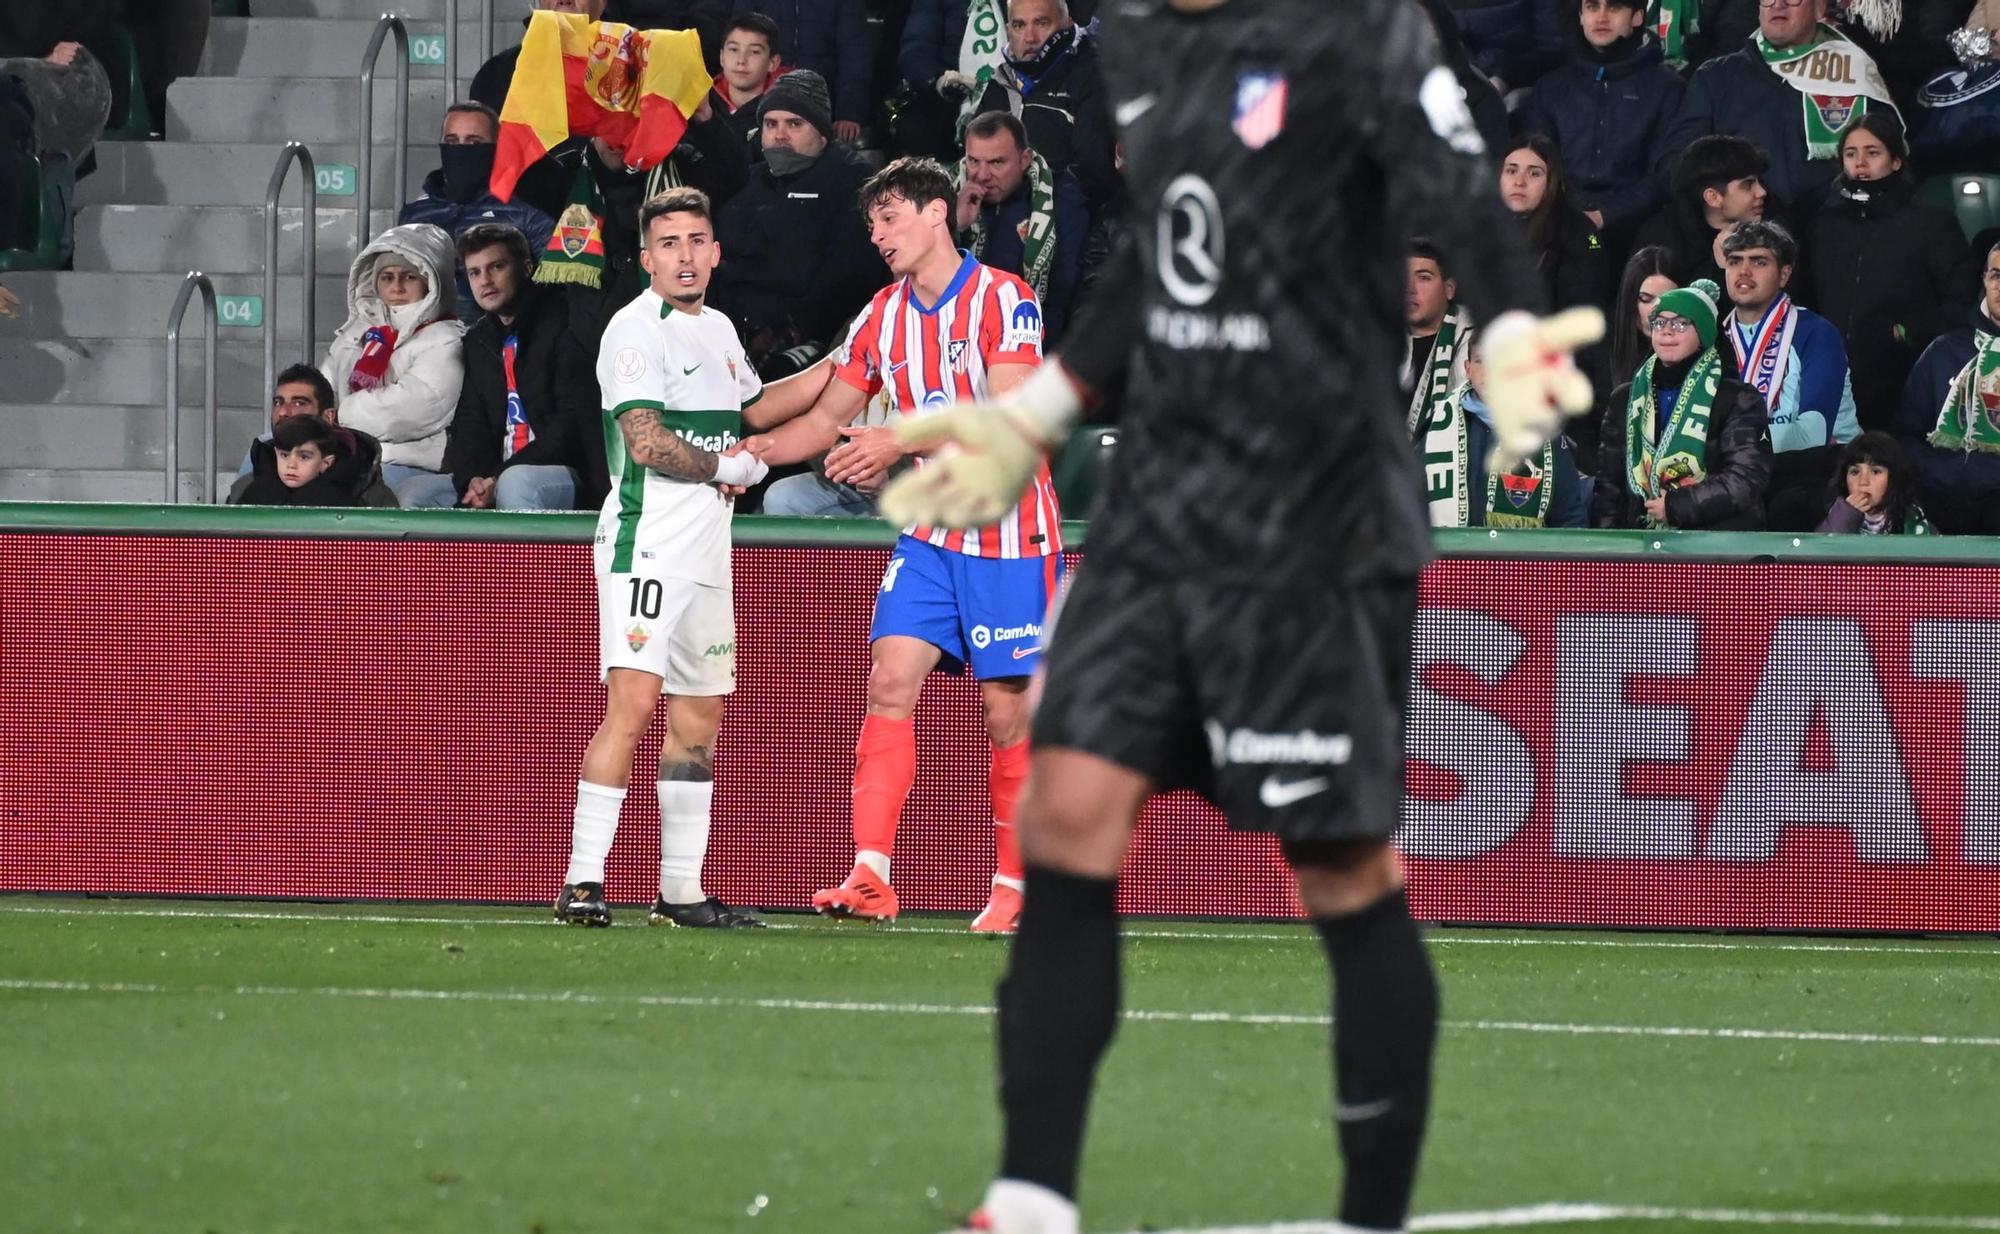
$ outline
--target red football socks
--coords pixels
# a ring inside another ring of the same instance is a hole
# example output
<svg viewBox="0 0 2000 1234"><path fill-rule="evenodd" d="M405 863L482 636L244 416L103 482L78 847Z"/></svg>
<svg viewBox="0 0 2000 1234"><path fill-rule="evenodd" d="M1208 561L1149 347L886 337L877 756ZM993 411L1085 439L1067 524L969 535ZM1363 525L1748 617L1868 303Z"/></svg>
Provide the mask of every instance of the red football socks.
<svg viewBox="0 0 2000 1234"><path fill-rule="evenodd" d="M1024 875L1015 827L1017 803L1029 773L1030 757L1029 743L1025 739L1007 747L993 746L989 780L995 824L996 852L996 876L1014 881L1018 886Z"/></svg>
<svg viewBox="0 0 2000 1234"><path fill-rule="evenodd" d="M857 745L852 794L852 828L857 851L891 855L901 810L914 783L916 768L916 750L913 721L908 717L896 719L870 714L864 720Z"/></svg>

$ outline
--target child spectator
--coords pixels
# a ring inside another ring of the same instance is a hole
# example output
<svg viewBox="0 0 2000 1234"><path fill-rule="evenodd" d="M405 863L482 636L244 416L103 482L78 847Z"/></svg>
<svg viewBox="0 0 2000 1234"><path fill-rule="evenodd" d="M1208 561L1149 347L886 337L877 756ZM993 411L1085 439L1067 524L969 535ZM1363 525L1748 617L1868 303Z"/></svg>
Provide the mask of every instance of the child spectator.
<svg viewBox="0 0 2000 1234"><path fill-rule="evenodd" d="M1572 442L1560 435L1505 475L1489 473L1487 462L1495 442L1490 413L1483 399L1484 371L1475 345L1469 352L1466 365L1467 382L1455 389L1419 444L1422 452L1432 526L1524 529L1589 526L1590 488L1577 469Z"/></svg>
<svg viewBox="0 0 2000 1234"><path fill-rule="evenodd" d="M337 483L333 470L340 458L340 438L336 429L314 415L298 415L284 420L274 429L271 449L259 451L252 473L233 488L229 499L232 504L282 506L351 507L363 504L360 494L349 484Z"/></svg>
<svg viewBox="0 0 2000 1234"><path fill-rule="evenodd" d="M1674 259L1670 249L1655 245L1636 250L1626 261L1608 325L1607 347L1611 375L1619 382L1626 381L1651 354L1650 319L1659 297L1680 285L1671 274Z"/></svg>
<svg viewBox="0 0 2000 1234"><path fill-rule="evenodd" d="M1916 500L1915 483L1898 442L1885 432L1866 432L1844 447L1832 480L1833 501L1825 517L1814 530L1821 533L1930 535L1935 532Z"/></svg>

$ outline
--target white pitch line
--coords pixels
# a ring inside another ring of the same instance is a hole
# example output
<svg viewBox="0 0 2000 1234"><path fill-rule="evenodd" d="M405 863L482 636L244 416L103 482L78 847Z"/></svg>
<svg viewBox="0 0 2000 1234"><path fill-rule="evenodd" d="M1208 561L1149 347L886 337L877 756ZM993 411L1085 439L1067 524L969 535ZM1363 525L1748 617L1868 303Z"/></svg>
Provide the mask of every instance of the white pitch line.
<svg viewBox="0 0 2000 1234"><path fill-rule="evenodd" d="M496 991L374 987L322 987L258 985L182 987L143 982L87 982L44 979L0 978L0 991L67 993L224 995L263 997L316 997L419 1001L536 1004L594 1004L656 1007L972 1017L990 1017L994 1010L988 1005L632 994L604 994L570 991ZM2000 1037L1870 1033L1685 1026L1606 1025L1487 1020L1444 1021L1442 1026L1450 1030L1581 1036L1643 1037L1939 1047L2000 1048ZM1120 1015L1127 1022L1241 1026L1330 1027L1333 1018L1322 1014L1126 1009Z"/></svg>
<svg viewBox="0 0 2000 1234"><path fill-rule="evenodd" d="M1625 1221L1752 1225L1817 1229L1878 1229L1967 1231L2000 1231L2000 1216L1928 1216L1889 1214L1856 1214L1736 1209L1709 1209L1577 1203L1548 1203L1497 1210L1432 1214L1412 1218L1409 1228L1415 1234ZM1189 1228L1152 1232L1156 1234L1341 1234L1341 1228L1325 1220L1287 1223Z"/></svg>
<svg viewBox="0 0 2000 1234"><path fill-rule="evenodd" d="M2000 957L2000 950L1984 939L1942 939L1929 946L1791 942L1783 939L1749 937L1733 940L1699 941L1628 937L1590 939L1431 934L1427 941L1440 946L1554 947L1614 949L1872 954L1956 957L1967 955ZM300 912L284 910L149 909L87 905L0 905L0 913L109 917L174 918L296 922L431 925L459 927L493 926L547 928L557 923L545 918L523 917L462 918L438 916ZM1122 936L1130 940L1308 943L1312 935L1304 922L1288 933L1187 930L1168 928L1126 928ZM963 928L891 924L867 933L973 937ZM783 931L836 931L816 925L772 921L768 927Z"/></svg>

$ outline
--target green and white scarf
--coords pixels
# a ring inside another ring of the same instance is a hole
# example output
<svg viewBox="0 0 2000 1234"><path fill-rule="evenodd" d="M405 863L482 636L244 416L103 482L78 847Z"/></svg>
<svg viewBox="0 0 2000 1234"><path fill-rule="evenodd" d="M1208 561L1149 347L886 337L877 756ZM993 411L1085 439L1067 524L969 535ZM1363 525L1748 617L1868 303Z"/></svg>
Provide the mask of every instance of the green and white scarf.
<svg viewBox="0 0 2000 1234"><path fill-rule="evenodd" d="M1438 420L1426 427L1423 462L1430 522L1433 527L1465 527L1470 525L1470 469L1469 416L1465 403L1471 386L1460 383L1437 409ZM1531 528L1545 526L1553 501L1555 469L1555 444L1550 442L1513 472L1503 476L1489 471L1483 495L1483 525L1498 528Z"/></svg>
<svg viewBox="0 0 2000 1234"><path fill-rule="evenodd" d="M1503 475L1489 471L1486 493L1485 525L1492 528L1513 529L1540 528L1546 526L1556 491L1555 443L1551 441L1513 471Z"/></svg>
<svg viewBox="0 0 2000 1234"><path fill-rule="evenodd" d="M1415 348L1408 340L1403 378L1412 388L1411 401L1407 411L1406 426L1413 440L1422 446L1434 421L1442 427L1442 408L1454 390L1466 380L1465 361L1473 326L1470 314L1452 301L1435 337L1426 372L1417 374L1410 371Z"/></svg>
<svg viewBox="0 0 2000 1234"><path fill-rule="evenodd" d="M1720 355L1712 345L1696 360L1686 378L1663 434L1658 431L1653 376L1658 357L1649 357L1631 384L1626 410L1626 479L1629 491L1643 500L1661 497L1673 489L1700 483L1706 477L1705 460L1710 424L1722 374ZM1668 525L1648 518L1648 526L1663 527Z"/></svg>
<svg viewBox="0 0 2000 1234"><path fill-rule="evenodd" d="M1828 160L1838 157L1839 135L1853 119L1868 112L1871 102L1896 110L1884 78L1871 58L1833 26L1821 22L1812 41L1800 47L1778 48L1770 44L1760 29L1754 40L1766 64L1801 95L1808 160Z"/></svg>
<svg viewBox="0 0 2000 1234"><path fill-rule="evenodd" d="M968 0L967 20L959 51L957 70L972 81L970 96L961 104L957 127L957 139L962 143L965 129L975 114L979 101L987 86L1004 62L1006 51L1006 0Z"/></svg>
<svg viewBox="0 0 2000 1234"><path fill-rule="evenodd" d="M1689 36L1700 32L1700 0L1650 0L1646 22L1661 44L1667 63L1677 68L1684 67L1687 61L1686 41Z"/></svg>
<svg viewBox="0 0 2000 1234"><path fill-rule="evenodd" d="M1023 246L1021 277L1030 284L1038 301L1045 301L1056 252L1054 175L1040 153L1031 152L1025 180L1029 196L1029 213L1018 229ZM976 258L983 258L988 237L985 215L983 208L970 225L968 248ZM967 179L962 161L957 168L956 183L961 189Z"/></svg>
<svg viewBox="0 0 2000 1234"><path fill-rule="evenodd" d="M1929 439L1930 444L1942 448L2000 454L2000 335L1981 329L1975 333L1975 354L1951 382L1935 428Z"/></svg>

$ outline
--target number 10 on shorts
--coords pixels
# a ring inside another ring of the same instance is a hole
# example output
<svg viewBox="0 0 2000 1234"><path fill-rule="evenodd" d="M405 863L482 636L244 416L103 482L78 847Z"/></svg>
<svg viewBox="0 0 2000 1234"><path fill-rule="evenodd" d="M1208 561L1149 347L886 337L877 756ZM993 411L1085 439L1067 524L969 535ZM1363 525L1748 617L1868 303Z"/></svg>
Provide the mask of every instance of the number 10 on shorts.
<svg viewBox="0 0 2000 1234"><path fill-rule="evenodd" d="M663 604L663 584L657 579L633 577L630 581L630 616L657 619L661 612Z"/></svg>

